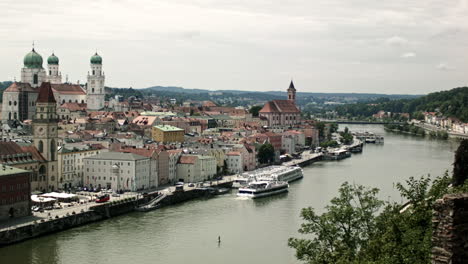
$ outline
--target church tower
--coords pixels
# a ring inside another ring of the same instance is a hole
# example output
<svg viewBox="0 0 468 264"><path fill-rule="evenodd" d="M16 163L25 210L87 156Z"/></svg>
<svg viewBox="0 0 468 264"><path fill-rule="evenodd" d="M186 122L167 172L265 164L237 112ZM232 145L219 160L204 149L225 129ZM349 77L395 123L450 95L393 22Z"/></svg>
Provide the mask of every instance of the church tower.
<svg viewBox="0 0 468 264"><path fill-rule="evenodd" d="M52 55L48 57L47 61L48 65L48 70L49 70L47 78L48 82L49 82L52 84L58 84L62 83L62 79L61 74L59 71L59 59L53 52Z"/></svg>
<svg viewBox="0 0 468 264"><path fill-rule="evenodd" d="M290 85L287 91L288 95L288 100L291 101L295 102L296 98L296 90L294 86L293 82L291 79Z"/></svg>
<svg viewBox="0 0 468 264"><path fill-rule="evenodd" d="M41 55L36 52L33 47L32 51L27 54L24 58L23 63L24 61L24 66L21 71L21 82L28 83L33 87L39 87L42 82L46 81L46 73L42 66L43 60Z"/></svg>
<svg viewBox="0 0 468 264"><path fill-rule="evenodd" d="M33 121L33 133L34 145L44 158L47 164L46 169L47 174L46 178L48 189L49 191L57 189L58 183L58 179L57 146L58 134L57 130L58 126L58 118L56 110L56 103L51 86L49 82L44 82L40 85L38 97L36 103L36 112Z"/></svg>
<svg viewBox="0 0 468 264"><path fill-rule="evenodd" d="M90 58L91 68L91 74L88 73L87 80L87 106L88 110L99 110L104 108L105 96L104 85L105 77L102 71L102 57L96 53Z"/></svg>

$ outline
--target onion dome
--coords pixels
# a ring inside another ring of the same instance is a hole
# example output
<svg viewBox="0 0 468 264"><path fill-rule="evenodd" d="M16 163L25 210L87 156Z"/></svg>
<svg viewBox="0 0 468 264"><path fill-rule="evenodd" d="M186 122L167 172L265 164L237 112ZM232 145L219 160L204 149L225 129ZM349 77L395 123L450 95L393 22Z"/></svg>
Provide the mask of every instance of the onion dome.
<svg viewBox="0 0 468 264"><path fill-rule="evenodd" d="M91 58L90 60L91 64L102 64L102 57L97 54L97 51Z"/></svg>
<svg viewBox="0 0 468 264"><path fill-rule="evenodd" d="M47 62L49 64L54 65L58 65L59 63L59 59L53 52L52 55L48 57Z"/></svg>
<svg viewBox="0 0 468 264"><path fill-rule="evenodd" d="M42 65L43 61L42 56L35 51L33 47L32 51L27 54L26 55L24 58L24 67L29 68L42 68Z"/></svg>

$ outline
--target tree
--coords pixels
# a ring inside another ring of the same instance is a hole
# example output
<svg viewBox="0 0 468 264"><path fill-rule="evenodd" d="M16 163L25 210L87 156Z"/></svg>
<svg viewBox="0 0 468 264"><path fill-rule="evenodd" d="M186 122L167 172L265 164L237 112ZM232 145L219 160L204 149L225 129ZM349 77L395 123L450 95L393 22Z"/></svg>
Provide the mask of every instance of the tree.
<svg viewBox="0 0 468 264"><path fill-rule="evenodd" d="M311 234L315 237L311 239L299 238L289 238L288 245L296 250L296 255L299 260L307 261L309 263L351 263L358 260L359 256L359 251L367 247L369 239L375 231L376 220L376 213L384 203L376 198L379 189L374 188L370 189L359 185L352 185L346 182L341 185L339 192L339 196L332 199L331 204L326 207L326 212L321 215L317 215L314 210L310 207L302 209L301 216L305 222L298 231L302 234Z"/></svg>
<svg viewBox="0 0 468 264"><path fill-rule="evenodd" d="M263 107L264 106L257 105L256 106L252 106L249 111L251 113L253 117L257 117L259 116L259 112Z"/></svg>
<svg viewBox="0 0 468 264"><path fill-rule="evenodd" d="M464 184L464 183L468 177L468 140L466 139L465 139L461 141L459 146L457 150L456 150L454 163L452 182L454 186L459 186Z"/></svg>
<svg viewBox="0 0 468 264"><path fill-rule="evenodd" d="M263 164L273 162L275 153L273 145L269 143L267 143L262 145L261 145L258 152L258 156L259 162Z"/></svg>

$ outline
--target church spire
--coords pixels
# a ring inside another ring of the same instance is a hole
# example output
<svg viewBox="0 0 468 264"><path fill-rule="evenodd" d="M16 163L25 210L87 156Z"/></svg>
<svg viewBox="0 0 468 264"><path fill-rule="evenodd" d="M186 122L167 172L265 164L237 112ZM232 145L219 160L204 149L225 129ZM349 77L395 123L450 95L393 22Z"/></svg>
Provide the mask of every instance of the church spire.
<svg viewBox="0 0 468 264"><path fill-rule="evenodd" d="M296 90L294 86L292 79L289 86L289 87L287 91L288 95L288 100L291 101L295 102L296 96Z"/></svg>

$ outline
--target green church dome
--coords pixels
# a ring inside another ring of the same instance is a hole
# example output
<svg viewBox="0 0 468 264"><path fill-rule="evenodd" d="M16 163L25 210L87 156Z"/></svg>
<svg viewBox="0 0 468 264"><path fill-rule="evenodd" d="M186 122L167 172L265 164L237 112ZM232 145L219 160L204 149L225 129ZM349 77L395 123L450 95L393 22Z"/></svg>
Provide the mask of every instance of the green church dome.
<svg viewBox="0 0 468 264"><path fill-rule="evenodd" d="M96 51L95 55L92 56L90 60L91 64L102 64L102 57L97 54L97 53Z"/></svg>
<svg viewBox="0 0 468 264"><path fill-rule="evenodd" d="M52 55L48 57L47 62L49 64L54 65L58 65L59 63L59 59L53 52Z"/></svg>
<svg viewBox="0 0 468 264"><path fill-rule="evenodd" d="M33 49L32 51L27 54L24 58L24 67L29 68L42 68L42 66L43 60L41 55L39 54Z"/></svg>

